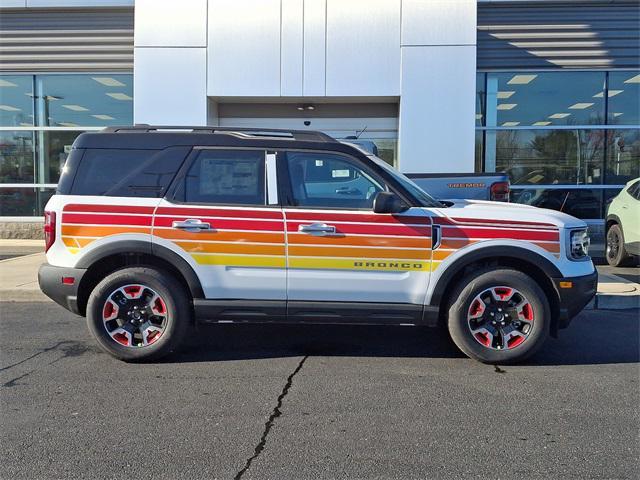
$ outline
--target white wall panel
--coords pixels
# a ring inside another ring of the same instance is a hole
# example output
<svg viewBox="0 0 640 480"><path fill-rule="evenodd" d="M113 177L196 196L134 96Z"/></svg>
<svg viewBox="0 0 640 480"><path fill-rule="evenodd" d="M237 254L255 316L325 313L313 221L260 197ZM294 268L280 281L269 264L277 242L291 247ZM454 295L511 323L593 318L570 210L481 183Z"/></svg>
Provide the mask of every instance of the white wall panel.
<svg viewBox="0 0 640 480"><path fill-rule="evenodd" d="M205 125L207 121L206 72L206 48L157 48L134 48L134 122L167 125Z"/></svg>
<svg viewBox="0 0 640 480"><path fill-rule="evenodd" d="M282 0L281 57L281 96L302 96L303 74L303 0Z"/></svg>
<svg viewBox="0 0 640 480"><path fill-rule="evenodd" d="M26 7L35 8L43 8L53 7L57 8L64 7L134 7L134 0L26 0Z"/></svg>
<svg viewBox="0 0 640 480"><path fill-rule="evenodd" d="M208 61L208 96L280 96L280 0L209 0Z"/></svg>
<svg viewBox="0 0 640 480"><path fill-rule="evenodd" d="M438 46L433 47L403 47L402 52L402 78L399 128L400 132L399 145L400 170L407 173L432 172L474 172L475 112L476 46Z"/></svg>
<svg viewBox="0 0 640 480"><path fill-rule="evenodd" d="M476 45L476 19L477 5L476 0L402 0L402 45Z"/></svg>
<svg viewBox="0 0 640 480"><path fill-rule="evenodd" d="M326 95L326 0L304 0L304 42L303 49L304 53L303 68L303 94L306 96L322 96Z"/></svg>
<svg viewBox="0 0 640 480"><path fill-rule="evenodd" d="M207 0L136 0L135 9L135 31L134 42L135 46L182 46L205 47L207 32Z"/></svg>
<svg viewBox="0 0 640 480"><path fill-rule="evenodd" d="M400 0L327 0L327 27L326 94L330 96L360 95L371 96L398 95L400 84Z"/></svg>

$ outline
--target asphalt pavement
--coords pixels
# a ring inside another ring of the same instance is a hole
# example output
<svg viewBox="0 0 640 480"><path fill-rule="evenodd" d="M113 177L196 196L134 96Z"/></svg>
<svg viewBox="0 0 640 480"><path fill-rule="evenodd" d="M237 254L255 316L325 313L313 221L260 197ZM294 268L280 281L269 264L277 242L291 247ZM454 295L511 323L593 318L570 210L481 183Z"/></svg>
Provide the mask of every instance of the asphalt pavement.
<svg viewBox="0 0 640 480"><path fill-rule="evenodd" d="M640 324L637 311L584 311L557 340L551 338L539 354L521 366L487 366L461 356L443 331L407 327L240 325L204 326L194 333L186 349L157 364L124 364L101 352L89 335L82 320L50 302L0 303L0 477L8 479L179 479L348 479L479 478L505 479L556 478L639 478Z"/></svg>

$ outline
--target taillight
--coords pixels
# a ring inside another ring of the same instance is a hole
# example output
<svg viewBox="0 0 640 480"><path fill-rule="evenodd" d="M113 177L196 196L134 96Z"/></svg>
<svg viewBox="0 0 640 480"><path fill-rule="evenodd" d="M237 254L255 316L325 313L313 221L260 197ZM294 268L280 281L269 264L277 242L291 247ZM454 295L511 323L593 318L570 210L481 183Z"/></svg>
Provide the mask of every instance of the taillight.
<svg viewBox="0 0 640 480"><path fill-rule="evenodd" d="M45 239L45 254L55 241L56 235L56 212L46 211L44 213L44 227L43 227Z"/></svg>
<svg viewBox="0 0 640 480"><path fill-rule="evenodd" d="M508 202L509 200L510 185L509 182L496 182L491 185L490 190L490 199L493 201L501 201Z"/></svg>

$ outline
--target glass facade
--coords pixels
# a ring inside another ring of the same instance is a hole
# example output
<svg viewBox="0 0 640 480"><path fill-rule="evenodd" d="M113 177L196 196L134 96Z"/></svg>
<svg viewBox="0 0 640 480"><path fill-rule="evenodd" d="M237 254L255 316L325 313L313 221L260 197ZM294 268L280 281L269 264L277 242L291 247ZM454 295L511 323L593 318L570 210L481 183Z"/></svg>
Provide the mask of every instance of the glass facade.
<svg viewBox="0 0 640 480"><path fill-rule="evenodd" d="M93 74L0 75L0 216L41 216L46 202L53 192L73 142L80 133L91 130L97 130L110 125L130 125L133 120L133 74L106 74Z"/></svg>
<svg viewBox="0 0 640 480"><path fill-rule="evenodd" d="M608 202L629 180L640 177L640 71L549 71L543 72L496 72L478 73L476 99L476 163L479 171L503 171L509 174L512 184L512 201L561 210L583 219L600 219L605 215Z"/></svg>

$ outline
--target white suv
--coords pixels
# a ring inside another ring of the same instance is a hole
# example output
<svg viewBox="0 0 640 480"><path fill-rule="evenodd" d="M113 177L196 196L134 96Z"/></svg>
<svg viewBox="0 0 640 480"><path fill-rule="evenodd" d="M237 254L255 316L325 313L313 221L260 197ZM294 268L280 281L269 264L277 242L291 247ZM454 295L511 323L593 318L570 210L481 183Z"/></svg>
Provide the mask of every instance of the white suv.
<svg viewBox="0 0 640 480"><path fill-rule="evenodd" d="M441 204L384 162L353 145L344 144L316 131L271 131L206 127L167 131L167 127L136 126L80 135L74 144L56 193L46 206L47 263L40 268L40 287L48 296L75 313L86 316L90 329L102 347L114 356L127 361L156 359L176 348L193 322L272 322L385 324L434 326L446 324L456 345L466 354L483 362L508 363L525 359L574 317L596 293L597 274L587 252L588 242L585 222L558 212L507 203L471 201Z"/></svg>

